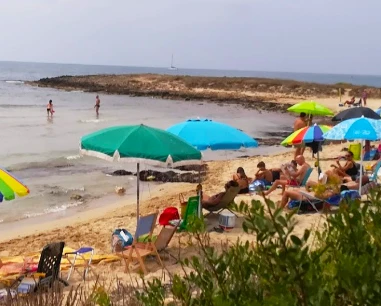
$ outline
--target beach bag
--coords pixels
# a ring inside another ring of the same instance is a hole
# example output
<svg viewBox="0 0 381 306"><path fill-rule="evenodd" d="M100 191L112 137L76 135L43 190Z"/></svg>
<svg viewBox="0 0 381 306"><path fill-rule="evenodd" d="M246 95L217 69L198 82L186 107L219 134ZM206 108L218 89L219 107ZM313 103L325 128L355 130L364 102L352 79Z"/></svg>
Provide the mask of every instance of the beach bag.
<svg viewBox="0 0 381 306"><path fill-rule="evenodd" d="M254 182L249 185L249 192L256 192L260 191L265 190L266 187L263 181L259 180L255 180Z"/></svg>
<svg viewBox="0 0 381 306"><path fill-rule="evenodd" d="M125 229L116 229L112 234L111 244L112 250L112 252L119 252L131 245L132 245L133 241L133 236Z"/></svg>
<svg viewBox="0 0 381 306"><path fill-rule="evenodd" d="M180 218L178 210L176 207L169 207L165 208L161 215L159 217L159 224L163 226L165 226L170 225L170 221L175 220L179 220Z"/></svg>

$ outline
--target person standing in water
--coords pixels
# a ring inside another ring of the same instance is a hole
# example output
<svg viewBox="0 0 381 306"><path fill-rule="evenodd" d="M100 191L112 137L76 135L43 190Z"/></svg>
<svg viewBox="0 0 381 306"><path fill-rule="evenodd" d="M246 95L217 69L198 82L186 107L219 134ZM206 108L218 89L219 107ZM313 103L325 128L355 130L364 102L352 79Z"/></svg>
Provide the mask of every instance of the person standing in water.
<svg viewBox="0 0 381 306"><path fill-rule="evenodd" d="M95 105L94 107L96 110L96 115L99 116L100 101L99 97L97 94L96 99Z"/></svg>
<svg viewBox="0 0 381 306"><path fill-rule="evenodd" d="M52 100L49 100L48 104L47 105L47 113L48 117L51 116L53 116L53 112L54 113Z"/></svg>

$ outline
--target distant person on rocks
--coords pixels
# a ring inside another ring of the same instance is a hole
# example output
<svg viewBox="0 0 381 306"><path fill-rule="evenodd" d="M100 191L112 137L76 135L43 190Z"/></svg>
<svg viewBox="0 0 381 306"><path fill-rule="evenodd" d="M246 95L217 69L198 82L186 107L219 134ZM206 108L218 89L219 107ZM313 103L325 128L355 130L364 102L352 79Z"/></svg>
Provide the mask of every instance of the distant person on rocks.
<svg viewBox="0 0 381 306"><path fill-rule="evenodd" d="M295 120L294 125L294 131L296 131L307 126L307 122L306 113L302 112L301 112L299 117ZM305 149L303 145L297 145L296 148L294 156L295 161L298 155L303 155Z"/></svg>
<svg viewBox="0 0 381 306"><path fill-rule="evenodd" d="M94 105L94 107L96 111L96 115L99 116L100 101L99 96L98 94L96 97L95 107Z"/></svg>
<svg viewBox="0 0 381 306"><path fill-rule="evenodd" d="M366 90L364 88L362 95L363 106L367 107L366 106L366 105L368 94Z"/></svg>
<svg viewBox="0 0 381 306"><path fill-rule="evenodd" d="M54 111L53 106L52 100L49 100L48 104L47 105L47 113L48 117L51 116L53 116Z"/></svg>

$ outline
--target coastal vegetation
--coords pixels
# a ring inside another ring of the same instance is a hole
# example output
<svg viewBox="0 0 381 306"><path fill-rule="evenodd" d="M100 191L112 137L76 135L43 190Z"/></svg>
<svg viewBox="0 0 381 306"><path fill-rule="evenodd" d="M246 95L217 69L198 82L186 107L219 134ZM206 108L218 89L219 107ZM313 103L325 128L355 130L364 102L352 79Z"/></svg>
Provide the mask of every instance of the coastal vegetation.
<svg viewBox="0 0 381 306"><path fill-rule="evenodd" d="M204 223L197 219L193 220L190 235L198 249L198 255L188 257L181 261L182 274L170 274L170 283L158 278L148 281L143 281L143 286L131 285L127 286L117 280L108 285L98 281L85 291L80 285L64 295L59 289L47 294L39 294L20 299L9 305L45 305L54 301L54 305L209 305L379 305L381 296L381 273L379 269L381 262L381 191L377 190L369 195L369 201L363 203L350 201L342 204L336 213L329 214L319 230L305 229L302 235L295 235L294 230L298 225L295 221L293 212L286 214L271 201L265 198L263 202L255 199L251 203L234 204L234 209L244 216L243 231L254 238L251 243L242 239L232 243L222 241L219 248L210 246L209 233L205 232Z"/></svg>
<svg viewBox="0 0 381 306"><path fill-rule="evenodd" d="M44 78L28 84L44 87L50 87L67 90L82 90L86 92L100 92L112 94L121 94L135 96L145 96L169 99L180 99L194 101L210 101L222 103L239 103L245 107L263 110L285 111L292 104L286 103L273 103L285 100L303 100L312 97L319 98L338 97L340 88L342 95L354 95L360 97L362 90L366 88L370 97L375 98L381 97L381 89L347 84L338 84L330 85L289 80L258 78L228 77L207 77L149 74L133 74L129 75L98 75L76 76L64 76L48 78Z"/></svg>

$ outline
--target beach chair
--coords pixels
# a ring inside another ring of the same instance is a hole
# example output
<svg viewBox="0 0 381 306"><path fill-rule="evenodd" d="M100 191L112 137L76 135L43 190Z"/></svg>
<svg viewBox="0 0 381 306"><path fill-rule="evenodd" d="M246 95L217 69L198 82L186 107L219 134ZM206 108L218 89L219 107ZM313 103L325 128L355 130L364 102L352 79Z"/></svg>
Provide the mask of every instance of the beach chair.
<svg viewBox="0 0 381 306"><path fill-rule="evenodd" d="M320 210L324 209L324 207L333 205L336 206L340 204L341 199L340 195L336 195L331 197L327 199L321 199L301 190L300 193L302 197L301 201L299 201L298 213L299 213L301 206L304 201L308 202L315 211L315 212L319 212ZM322 207L319 209L317 208L318 205Z"/></svg>
<svg viewBox="0 0 381 306"><path fill-rule="evenodd" d="M140 217L138 221L137 226L132 245L127 247L121 251L116 253L116 254L124 259L126 265L125 270L126 273L130 271L129 266L134 260L137 261L140 267L144 274L147 274L147 270L144 261L145 257L152 255L156 257L159 264L163 269L163 264L160 257L152 238L153 231L155 227L158 214L157 212L155 213ZM148 242L139 242L139 237L146 235L148 237L144 240Z"/></svg>
<svg viewBox="0 0 381 306"><path fill-rule="evenodd" d="M305 174L302 180L299 185L295 186L292 186L288 185L288 187L298 188L306 186L308 180L313 170L313 168L311 167L307 169Z"/></svg>
<svg viewBox="0 0 381 306"><path fill-rule="evenodd" d="M42 250L37 270L36 272L29 275L21 277L18 279L16 291L23 294L28 293L42 289L51 287L56 280L62 283L66 286L68 286L68 283L60 278L59 277L61 258L62 260L63 251L65 243L63 242L58 242L46 245Z"/></svg>
<svg viewBox="0 0 381 306"><path fill-rule="evenodd" d="M236 215L232 210L228 208L229 205L234 202L235 197L237 196L240 190L239 186L235 187L229 187L225 194L222 198L220 202L216 205L205 207L204 209L208 211L208 213L203 217L206 217L214 213L215 213L219 214L222 210L226 209L228 210L235 215Z"/></svg>
<svg viewBox="0 0 381 306"><path fill-rule="evenodd" d="M73 271L77 271L81 278L85 281L87 275L91 266L92 259L94 254L94 248L90 247L82 247L72 252L68 252L64 254L64 256L68 261L70 263L70 267L69 272L67 277L67 281L69 281ZM80 273L79 269L75 266L76 261L78 257L83 260L83 273ZM83 255L88 254L90 255L88 259Z"/></svg>
<svg viewBox="0 0 381 306"><path fill-rule="evenodd" d="M379 161L376 165L376 166L371 176L369 177L370 181L375 182L377 182L378 178L378 172L381 166L381 161Z"/></svg>
<svg viewBox="0 0 381 306"><path fill-rule="evenodd" d="M169 252L168 252L167 248L175 233L178 227L178 224L174 225L176 226L172 226L162 227L162 228L154 243L156 248L159 253L159 254L163 253L173 258L176 262L177 264L178 260L178 259Z"/></svg>
<svg viewBox="0 0 381 306"><path fill-rule="evenodd" d="M188 200L187 204L184 218L181 223L179 229L181 230L179 231L187 230L187 227L191 218L197 218L198 216L199 200L199 196L195 196L193 197L189 197Z"/></svg>
<svg viewBox="0 0 381 306"><path fill-rule="evenodd" d="M371 150L367 152L366 151L363 157L363 161L372 161L374 158L377 152L376 148L375 150Z"/></svg>

